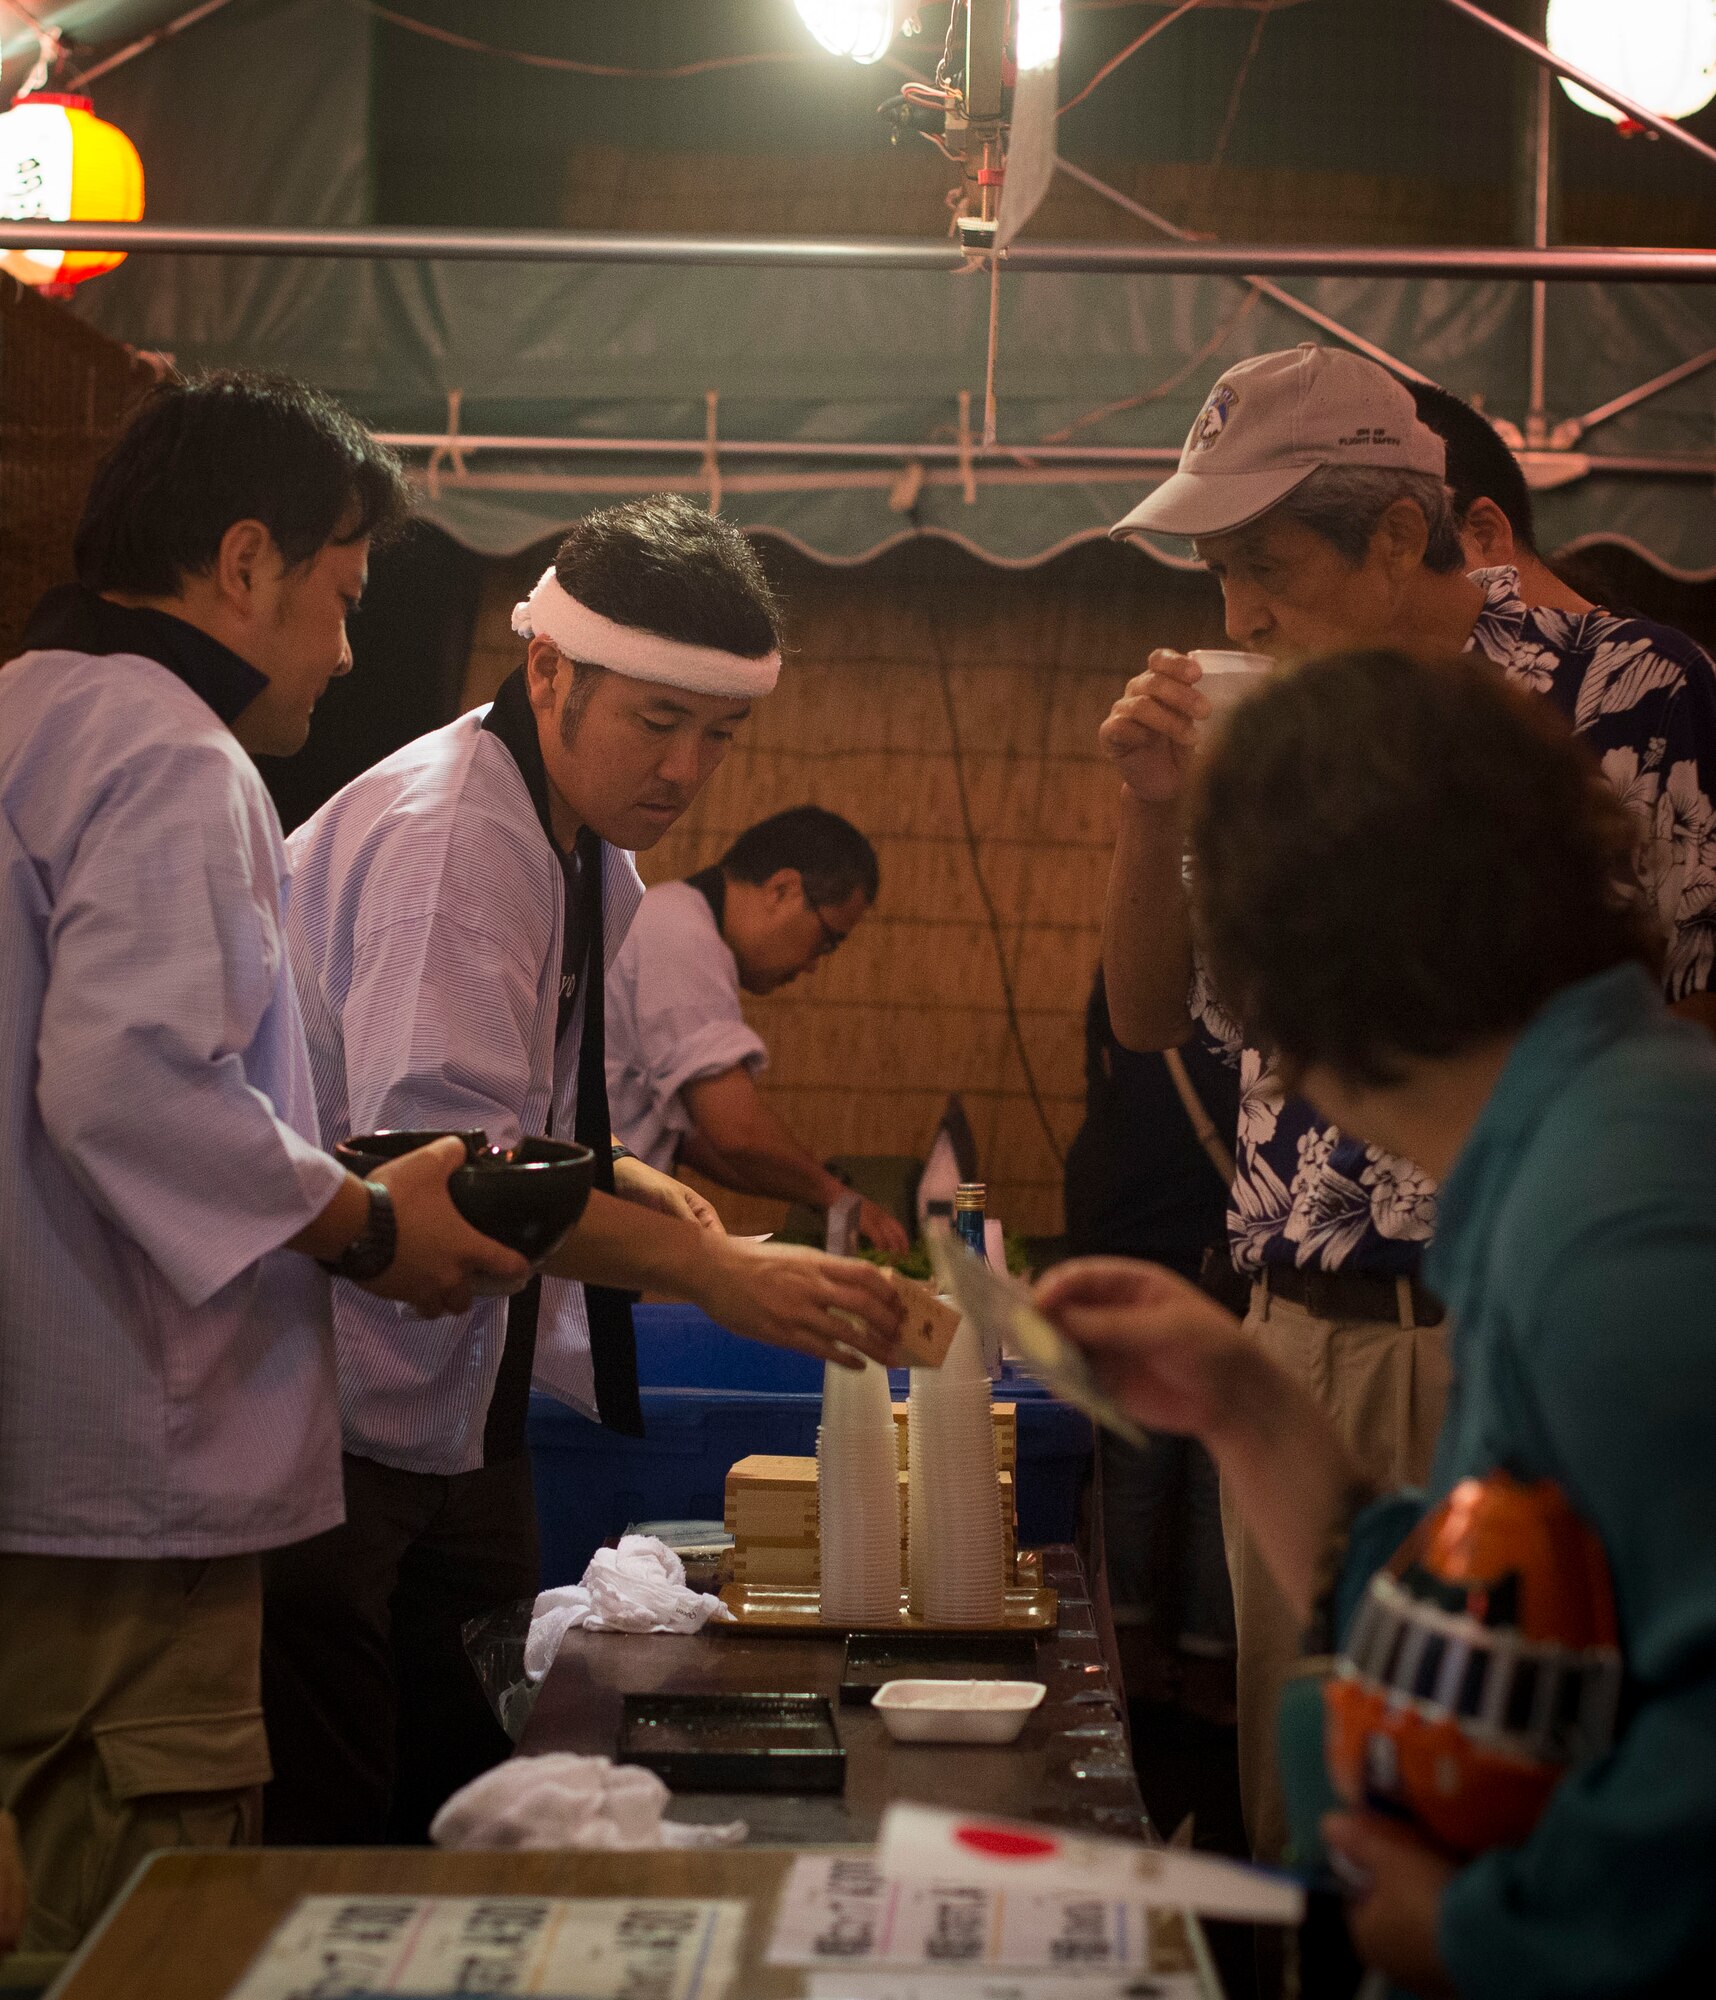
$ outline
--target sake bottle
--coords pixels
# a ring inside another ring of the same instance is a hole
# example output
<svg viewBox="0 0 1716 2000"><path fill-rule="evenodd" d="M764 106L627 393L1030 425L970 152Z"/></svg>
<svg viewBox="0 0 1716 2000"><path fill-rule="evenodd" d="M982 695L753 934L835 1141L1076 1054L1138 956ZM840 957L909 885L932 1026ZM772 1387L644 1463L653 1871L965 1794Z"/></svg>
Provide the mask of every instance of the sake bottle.
<svg viewBox="0 0 1716 2000"><path fill-rule="evenodd" d="M986 1199L986 1184L981 1182L965 1182L958 1185L954 1202L953 1227L956 1235L979 1259L986 1259L985 1221Z"/></svg>

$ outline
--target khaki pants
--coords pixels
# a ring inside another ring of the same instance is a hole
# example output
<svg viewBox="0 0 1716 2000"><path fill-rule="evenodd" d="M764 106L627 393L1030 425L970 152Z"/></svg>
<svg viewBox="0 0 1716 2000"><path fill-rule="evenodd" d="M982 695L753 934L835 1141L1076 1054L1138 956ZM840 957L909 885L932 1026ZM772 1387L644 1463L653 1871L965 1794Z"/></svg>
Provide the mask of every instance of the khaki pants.
<svg viewBox="0 0 1716 2000"><path fill-rule="evenodd" d="M1384 1490L1425 1480L1444 1413L1449 1380L1447 1324L1406 1329L1397 1323L1322 1320L1256 1285L1244 1330L1325 1409L1364 1472ZM1238 1747L1242 1804L1252 1849L1260 1860L1278 1861L1285 1845L1286 1823L1276 1757L1276 1722L1282 1685L1299 1652L1300 1627L1247 1534L1224 1487L1222 1498L1223 1527L1233 1592L1237 1642Z"/></svg>
<svg viewBox="0 0 1716 2000"><path fill-rule="evenodd" d="M261 1786L271 1773L259 1695L261 1604L258 1558L139 1561L0 1554L0 1800L18 1819L31 1895L22 1948L57 1953L75 1948L144 1856L162 1847L251 1845L259 1838Z"/></svg>

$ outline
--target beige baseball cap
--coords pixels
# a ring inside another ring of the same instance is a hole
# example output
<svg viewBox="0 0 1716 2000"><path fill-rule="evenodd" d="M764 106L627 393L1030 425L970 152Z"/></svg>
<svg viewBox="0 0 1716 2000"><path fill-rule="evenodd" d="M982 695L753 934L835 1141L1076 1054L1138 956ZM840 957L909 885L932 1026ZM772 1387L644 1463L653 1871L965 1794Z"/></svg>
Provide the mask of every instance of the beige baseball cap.
<svg viewBox="0 0 1716 2000"><path fill-rule="evenodd" d="M1230 368L1215 384L1191 428L1176 471L1110 530L1118 538L1142 529L1193 538L1244 527L1274 506L1319 467L1332 464L1409 470L1444 476L1446 453L1443 441L1418 418L1412 394L1383 367L1349 350L1304 343L1293 349L1253 357Z"/></svg>

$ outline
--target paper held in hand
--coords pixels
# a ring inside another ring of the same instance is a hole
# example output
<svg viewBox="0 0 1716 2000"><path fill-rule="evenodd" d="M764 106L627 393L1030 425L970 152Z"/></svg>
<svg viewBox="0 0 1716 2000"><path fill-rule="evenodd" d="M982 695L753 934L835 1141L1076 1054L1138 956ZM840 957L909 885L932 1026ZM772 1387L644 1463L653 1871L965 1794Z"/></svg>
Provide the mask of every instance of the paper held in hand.
<svg viewBox="0 0 1716 2000"><path fill-rule="evenodd" d="M1097 1381L1084 1355L1038 1312L1022 1284L989 1268L947 1230L931 1229L928 1247L938 1280L963 1316L973 1322L986 1346L997 1341L1002 1351L1048 1388L1060 1400L1076 1408L1131 1445L1141 1448L1149 1442L1147 1435Z"/></svg>
<svg viewBox="0 0 1716 2000"><path fill-rule="evenodd" d="M928 1284L889 1268L885 1276L902 1299L906 1311L898 1335L901 1364L916 1367L939 1368L945 1360L960 1321L960 1312L939 1297ZM858 1328L862 1322L842 1308L832 1308L833 1316Z"/></svg>
<svg viewBox="0 0 1716 2000"><path fill-rule="evenodd" d="M945 1359L959 1326L960 1314L927 1283L895 1271L889 1273L894 1288L900 1293L906 1309L900 1332L901 1351L910 1366L939 1368Z"/></svg>
<svg viewBox="0 0 1716 2000"><path fill-rule="evenodd" d="M922 1805L895 1803L883 1813L874 1857L877 1873L889 1881L955 1883L1028 1892L1076 1891L1092 1897L1117 1897L1153 1907L1170 1907L1221 1920L1292 1925L1303 1919L1305 1893L1296 1882L1271 1870L1178 1849L1147 1847L1138 1842L1066 1833L1054 1827L950 1812Z"/></svg>

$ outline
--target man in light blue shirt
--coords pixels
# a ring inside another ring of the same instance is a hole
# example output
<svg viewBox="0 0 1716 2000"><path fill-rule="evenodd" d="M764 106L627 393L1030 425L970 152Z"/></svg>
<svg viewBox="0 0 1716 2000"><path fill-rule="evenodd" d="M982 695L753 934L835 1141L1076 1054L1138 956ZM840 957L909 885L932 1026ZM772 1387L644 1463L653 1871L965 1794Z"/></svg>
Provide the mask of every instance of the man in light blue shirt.
<svg viewBox="0 0 1716 2000"><path fill-rule="evenodd" d="M149 1848L254 1839L268 1759L258 1700L259 1551L317 1533L341 1518L341 1494L326 1260L391 1298L432 1313L469 1298L473 1277L518 1282L523 1263L461 1222L445 1190L457 1149L419 1151L366 1185L319 1147L306 1048L282 939L280 900L286 867L277 819L248 753L298 748L318 693L350 664L344 619L362 589L370 535L399 516L404 490L392 460L337 406L293 384L219 378L156 392L98 473L75 544L80 584L51 594L30 623L25 654L0 671L0 1351L0 1804L18 1815L32 1892L26 1948L70 1949Z"/></svg>
<svg viewBox="0 0 1716 2000"><path fill-rule="evenodd" d="M418 1327L345 1284L335 1290L348 1517L344 1526L269 1562L263 1683L277 1770L267 1801L268 1837L291 1845L421 1840L446 1796L511 1751L463 1651L463 1623L539 1587L526 1420L530 1381L621 1431L642 1430L627 1291L646 1289L692 1300L735 1332L829 1356L857 1347L889 1360L900 1307L881 1273L860 1262L730 1239L685 1219L683 1189L630 1159L614 1163L604 1064L604 982L643 893L631 852L655 842L689 804L780 667L776 612L761 565L737 528L672 495L593 513L575 527L513 622L528 651L492 704L408 745L351 783L293 835L288 928L324 1139L375 1128L482 1128L497 1145L545 1131L591 1145L599 1172L584 1215L537 1279L517 1295Z"/></svg>
<svg viewBox="0 0 1716 2000"><path fill-rule="evenodd" d="M773 994L822 962L847 940L873 906L880 886L877 856L862 832L838 815L809 804L786 809L744 830L717 862L682 881L660 883L646 893L608 980L607 1070L615 1132L638 1156L666 1174L683 1164L734 1190L827 1209L851 1192L802 1143L763 1098L754 1079L767 1063L767 1048L743 1015L740 994ZM893 1254L910 1247L900 1222L867 1199L857 1214L860 1239Z"/></svg>

